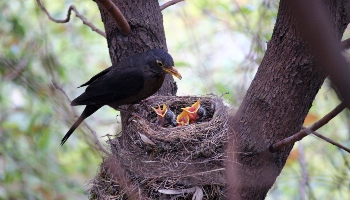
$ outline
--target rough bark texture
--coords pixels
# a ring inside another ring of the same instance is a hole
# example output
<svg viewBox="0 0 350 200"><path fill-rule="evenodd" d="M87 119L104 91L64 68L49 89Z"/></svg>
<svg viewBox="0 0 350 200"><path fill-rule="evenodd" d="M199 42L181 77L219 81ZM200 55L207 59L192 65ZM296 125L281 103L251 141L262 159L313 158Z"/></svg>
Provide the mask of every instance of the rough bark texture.
<svg viewBox="0 0 350 200"><path fill-rule="evenodd" d="M268 191L272 186L283 167L293 145L288 146L276 153L270 153L269 149L270 145L299 131L316 95L326 76L320 73L311 54L308 50L307 41L304 41L298 31L298 24L288 11L287 0L281 0L280 6L272 37L268 44L268 48L256 75L237 113L233 119L234 142L229 150L229 156L236 162L228 163L229 178L231 183L230 194L232 199L264 199ZM340 40L347 25L346 6L346 1L338 1L324 0L329 13L329 19L334 26L336 37Z"/></svg>

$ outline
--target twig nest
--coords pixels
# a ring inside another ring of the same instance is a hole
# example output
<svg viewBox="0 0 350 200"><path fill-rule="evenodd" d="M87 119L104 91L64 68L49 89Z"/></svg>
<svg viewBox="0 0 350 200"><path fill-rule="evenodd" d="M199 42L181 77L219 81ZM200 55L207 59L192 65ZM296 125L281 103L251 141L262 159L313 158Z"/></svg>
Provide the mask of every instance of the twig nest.
<svg viewBox="0 0 350 200"><path fill-rule="evenodd" d="M181 97L171 96L154 96L145 100L140 104L133 105L128 109L137 115L128 117L129 125L123 128L122 136L110 141L112 152L120 162L133 182L137 183L138 187L151 199L158 199L160 196L165 195L163 191L175 191L182 190L194 187L210 188L211 197L206 199L212 199L212 197L220 197L225 184L226 184L224 162L225 145L228 139L227 126L228 114L228 109L223 103L221 99L215 96L206 97L186 96ZM204 118L189 125L173 127L160 127L155 123L157 115L152 108L165 103L177 116L184 110L180 109L190 106L200 98L200 105L205 108L206 114ZM207 190L204 194L209 194Z"/></svg>

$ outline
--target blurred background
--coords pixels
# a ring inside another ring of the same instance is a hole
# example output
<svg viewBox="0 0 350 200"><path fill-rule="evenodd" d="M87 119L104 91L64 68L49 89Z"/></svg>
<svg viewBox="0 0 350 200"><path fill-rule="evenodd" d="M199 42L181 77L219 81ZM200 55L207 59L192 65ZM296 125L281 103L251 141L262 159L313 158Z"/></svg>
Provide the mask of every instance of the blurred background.
<svg viewBox="0 0 350 200"><path fill-rule="evenodd" d="M85 25L72 13L70 22L63 24L52 22L39 8L35 0L0 1L0 167L0 199L88 199L87 191L102 159L94 144L92 135L89 129L83 125L73 134L64 146L60 146L60 141L76 118L75 113L82 113L82 107L71 108L70 101L85 90L77 87L111 64L105 39ZM178 95L204 95L209 94L222 95L226 102L234 108L238 108L262 59L272 33L277 14L278 1L274 0L189 0L167 8L163 12L168 49L175 61L175 65L184 77L181 81L176 80L178 87ZM350 197L350 157L348 153L314 136L310 135L294 146L286 165L275 184L268 194L267 199L346 199ZM66 0L62 1L42 1L52 16L58 19L65 19L68 7L72 4L90 21L100 29L104 29L97 6L93 1ZM104 144L107 139L106 135L119 133L120 127L119 113L105 106L85 121L98 133L100 141ZM326 80L315 100L305 123L306 127L319 119L336 106L340 102ZM348 111L344 111L327 125L317 131L346 146L350 147L350 116ZM344 38L348 37L350 33L347 29Z"/></svg>

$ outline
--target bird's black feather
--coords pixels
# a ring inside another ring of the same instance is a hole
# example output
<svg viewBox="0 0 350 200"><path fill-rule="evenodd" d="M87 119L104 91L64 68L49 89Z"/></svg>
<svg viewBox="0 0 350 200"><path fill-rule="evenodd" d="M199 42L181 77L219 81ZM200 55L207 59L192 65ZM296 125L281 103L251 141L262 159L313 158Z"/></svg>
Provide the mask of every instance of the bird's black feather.
<svg viewBox="0 0 350 200"><path fill-rule="evenodd" d="M137 68L121 68L118 72L118 74L116 74L111 71L97 78L87 87L85 92L78 97L72 101L71 106L79 105L93 105L106 104L118 101L124 98L136 93L143 87L144 83L144 78L141 69Z"/></svg>

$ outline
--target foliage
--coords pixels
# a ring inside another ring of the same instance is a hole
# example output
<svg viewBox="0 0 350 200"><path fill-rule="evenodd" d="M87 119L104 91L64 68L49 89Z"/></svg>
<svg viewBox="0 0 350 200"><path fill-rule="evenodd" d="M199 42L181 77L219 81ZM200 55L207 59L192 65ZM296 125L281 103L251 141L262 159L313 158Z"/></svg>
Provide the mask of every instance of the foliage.
<svg viewBox="0 0 350 200"><path fill-rule="evenodd" d="M0 141L0 199L86 199L85 191L101 160L99 153L95 150L90 131L83 125L62 148L59 144L61 139L74 120L74 113L65 94L53 86L54 81L70 98L74 98L84 90L75 88L110 64L108 52L105 39L85 26L72 14L70 23L58 24L50 21L38 7L35 1L0 1L0 81ZM202 0L181 2L163 11L168 48L183 76L182 81L177 81L179 88L178 95L196 95L212 93L219 95L230 92L223 97L232 105L238 107L262 59L276 19L278 3L274 1L239 0L233 1L226 0L216 1ZM295 146L285 167L268 195L267 199L293 199L300 198L299 187L305 187L309 199L345 199L349 194L350 177L349 170L350 159L347 153L313 136L309 136L301 142L304 151L298 151L299 144ZM67 1L42 1L54 18L64 19L69 4L74 3L82 14L103 31L103 26L95 2L89 1L65 0ZM324 127L319 132L349 147L349 111L343 113ZM104 108L86 121L101 135L117 133L118 125L113 117L115 113L112 109ZM316 98L310 113L319 119L339 103L328 82L326 82ZM306 158L307 185L300 185L302 174L302 168L300 164L301 154Z"/></svg>

